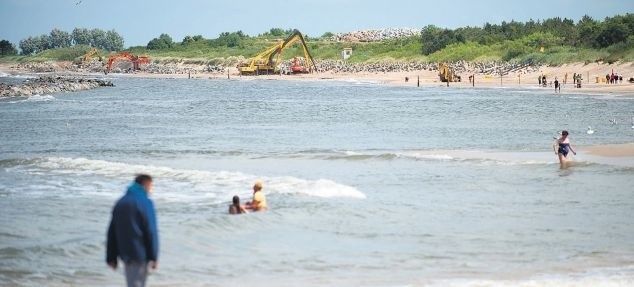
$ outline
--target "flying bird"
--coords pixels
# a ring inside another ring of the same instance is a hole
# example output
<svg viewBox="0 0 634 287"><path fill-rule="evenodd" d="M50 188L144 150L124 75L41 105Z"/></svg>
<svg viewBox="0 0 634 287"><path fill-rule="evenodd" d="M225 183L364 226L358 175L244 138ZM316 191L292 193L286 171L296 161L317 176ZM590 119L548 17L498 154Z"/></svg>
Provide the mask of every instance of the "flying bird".
<svg viewBox="0 0 634 287"><path fill-rule="evenodd" d="M81 0L75 3L76 6L81 4L83 1L84 0Z"/></svg>

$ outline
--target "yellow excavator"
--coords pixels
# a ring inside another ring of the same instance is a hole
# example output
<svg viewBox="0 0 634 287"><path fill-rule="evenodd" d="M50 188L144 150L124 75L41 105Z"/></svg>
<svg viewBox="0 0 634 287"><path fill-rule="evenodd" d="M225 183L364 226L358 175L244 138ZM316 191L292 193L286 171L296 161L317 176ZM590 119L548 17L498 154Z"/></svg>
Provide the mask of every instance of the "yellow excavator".
<svg viewBox="0 0 634 287"><path fill-rule="evenodd" d="M303 50L306 62L306 67L300 66L296 60L290 70L295 73L309 73L316 70L316 66L313 58L308 49L303 35L297 30L293 30L290 36L283 41L277 43L254 57L247 63L242 63L237 66L240 73L244 75L277 73L278 71L277 63L279 62L282 51L296 42L299 41Z"/></svg>
<svg viewBox="0 0 634 287"><path fill-rule="evenodd" d="M439 65L438 70L439 70L438 74L441 82L459 82L461 81L461 77L456 75L455 74L453 70L448 65L443 63L439 63Z"/></svg>
<svg viewBox="0 0 634 287"><path fill-rule="evenodd" d="M82 55L82 63L83 63L87 62L90 57L94 55L99 55L98 50L95 48L93 48L87 52L83 57ZM101 58L100 56L100 60L101 62Z"/></svg>

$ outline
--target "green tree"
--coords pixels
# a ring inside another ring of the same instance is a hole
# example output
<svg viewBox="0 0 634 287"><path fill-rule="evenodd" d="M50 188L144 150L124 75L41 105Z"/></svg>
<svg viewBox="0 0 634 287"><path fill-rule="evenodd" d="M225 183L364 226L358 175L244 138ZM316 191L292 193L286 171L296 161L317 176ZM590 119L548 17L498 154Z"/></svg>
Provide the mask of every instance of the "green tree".
<svg viewBox="0 0 634 287"><path fill-rule="evenodd" d="M106 32L100 29L94 29L90 30L91 38L90 44L92 47L96 47L102 49L107 49L104 47L107 47L107 43Z"/></svg>
<svg viewBox="0 0 634 287"><path fill-rule="evenodd" d="M85 28L76 28L72 31L71 36L73 41L75 45L91 45L91 41L92 37L90 30L89 30Z"/></svg>
<svg viewBox="0 0 634 287"><path fill-rule="evenodd" d="M17 50L14 45L7 40L1 40L0 43L0 56L12 55L16 55L17 54Z"/></svg>
<svg viewBox="0 0 634 287"><path fill-rule="evenodd" d="M188 35L184 37L181 43L183 45L188 45L194 42L195 42L193 38L193 37Z"/></svg>
<svg viewBox="0 0 634 287"><path fill-rule="evenodd" d="M122 36L121 36L113 29L114 30L107 31L105 35L105 40L106 46L102 48L111 51L118 51L123 49L124 44L124 40Z"/></svg>
<svg viewBox="0 0 634 287"><path fill-rule="evenodd" d="M591 47L596 39L599 29L598 23L588 15L584 15L581 20L577 23L576 28L578 36L578 43L586 47Z"/></svg>
<svg viewBox="0 0 634 287"><path fill-rule="evenodd" d="M28 37L28 38L20 40L19 45L22 55L30 55L36 52L37 50L36 44L33 38L34 37Z"/></svg>
<svg viewBox="0 0 634 287"><path fill-rule="evenodd" d="M224 32L220 34L218 38L213 41L213 46L219 46L234 47L239 46L243 39L248 38L247 34L246 36L242 31L239 31L235 32Z"/></svg>
<svg viewBox="0 0 634 287"><path fill-rule="evenodd" d="M51 48L51 40L49 35L44 34L39 36L34 37L34 39L36 47L36 53L38 53Z"/></svg>
<svg viewBox="0 0 634 287"><path fill-rule="evenodd" d="M50 48L57 48L70 47L71 45L71 36L68 32L60 30L56 28L50 32Z"/></svg>
<svg viewBox="0 0 634 287"><path fill-rule="evenodd" d="M461 43L465 41L463 35L456 33L452 30L439 28L433 25L429 25L424 28L421 33L422 51L423 55L428 55L434 52L442 49L450 44L457 43Z"/></svg>
<svg viewBox="0 0 634 287"><path fill-rule="evenodd" d="M163 33L165 34L161 34L158 38L155 38L148 42L147 47L147 49L154 50L171 48L173 45L173 41L171 37L167 34Z"/></svg>
<svg viewBox="0 0 634 287"><path fill-rule="evenodd" d="M271 28L269 32L270 35L277 37L281 37L281 36L285 35L285 30L281 28Z"/></svg>
<svg viewBox="0 0 634 287"><path fill-rule="evenodd" d="M616 16L612 18L607 18L604 22L600 24L600 27L594 42L594 46L602 48L626 41L629 35L634 34L634 14L627 14L624 16Z"/></svg>
<svg viewBox="0 0 634 287"><path fill-rule="evenodd" d="M329 39L335 35L331 32L325 32L321 37L321 39Z"/></svg>

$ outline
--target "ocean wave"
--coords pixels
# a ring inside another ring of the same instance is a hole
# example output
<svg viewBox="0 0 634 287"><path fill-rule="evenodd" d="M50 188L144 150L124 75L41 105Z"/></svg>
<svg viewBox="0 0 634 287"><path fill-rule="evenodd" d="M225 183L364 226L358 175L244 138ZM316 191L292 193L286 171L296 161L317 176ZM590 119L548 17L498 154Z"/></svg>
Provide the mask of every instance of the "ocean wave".
<svg viewBox="0 0 634 287"><path fill-rule="evenodd" d="M365 198L364 194L355 188L327 179L308 180L290 176L270 177L247 174L236 171L210 171L179 169L169 167L149 165L140 165L118 162L80 158L47 157L45 158L0 160L0 166L9 171L21 171L29 173L41 173L80 176L99 176L128 179L139 173L147 173L175 188L185 183L189 185L186 189L190 189L195 193L166 194L165 196L172 199L196 197L200 195L221 198L225 201L230 195L239 194L248 194L251 186L255 181L260 180L264 182L268 194L292 194L327 198L334 197Z"/></svg>
<svg viewBox="0 0 634 287"><path fill-rule="evenodd" d="M369 150L363 151L317 149L313 150L305 150L294 153L286 153L268 154L260 158L303 158L327 160L344 160L353 161L376 160L383 160L388 161L393 160L438 161L463 162L467 164L486 165L512 166L519 165L552 165L559 164L558 159L549 151L505 151L483 150ZM625 167L632 167L632 164L625 160L592 156L580 151L572 160L570 164L574 166L590 166L598 164Z"/></svg>
<svg viewBox="0 0 634 287"><path fill-rule="evenodd" d="M12 103L31 102L43 102L52 101L56 99L54 96L50 95L41 95L37 94L30 96L26 97L22 97L21 96L19 100L12 101L8 101L5 103Z"/></svg>

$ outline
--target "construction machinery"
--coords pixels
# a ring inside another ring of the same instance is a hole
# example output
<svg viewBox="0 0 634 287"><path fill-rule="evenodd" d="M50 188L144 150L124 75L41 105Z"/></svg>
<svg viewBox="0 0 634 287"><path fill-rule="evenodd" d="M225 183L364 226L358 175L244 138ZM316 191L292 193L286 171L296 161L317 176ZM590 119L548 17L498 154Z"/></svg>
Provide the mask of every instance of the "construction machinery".
<svg viewBox="0 0 634 287"><path fill-rule="evenodd" d="M439 70L438 74L441 82L459 82L461 81L461 77L455 74L454 70L450 68L447 64L441 63L439 63L439 65L438 70Z"/></svg>
<svg viewBox="0 0 634 287"><path fill-rule="evenodd" d="M298 60L295 58L291 71L295 73L309 73L316 70L316 65L314 60L308 49L303 35L297 30L293 30L290 36L283 41L280 41L254 57L247 63L242 63L237 66L240 73L244 75L278 73L278 65L282 51L298 41L301 45L306 62L306 67L300 65Z"/></svg>
<svg viewBox="0 0 634 287"><path fill-rule="evenodd" d="M88 59L94 55L99 55L98 50L95 48L93 48L87 52L83 57L82 55L82 63L84 63L88 61ZM100 59L99 57L100 61L101 61L101 56Z"/></svg>
<svg viewBox="0 0 634 287"><path fill-rule="evenodd" d="M150 62L149 58L140 56L136 56L129 53L122 53L112 56L110 56L108 62L106 69L106 73L110 71L114 62L117 60L122 59L127 59L133 63L133 70L140 70L139 64L142 63L148 63Z"/></svg>

